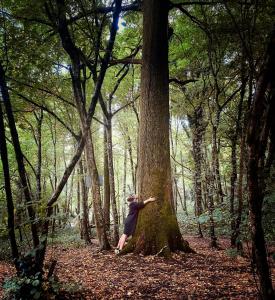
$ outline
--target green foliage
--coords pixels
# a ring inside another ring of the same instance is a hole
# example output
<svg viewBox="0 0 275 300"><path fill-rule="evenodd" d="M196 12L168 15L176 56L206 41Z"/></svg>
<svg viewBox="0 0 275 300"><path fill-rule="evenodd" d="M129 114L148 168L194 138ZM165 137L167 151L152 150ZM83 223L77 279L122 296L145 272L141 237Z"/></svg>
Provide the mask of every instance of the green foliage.
<svg viewBox="0 0 275 300"><path fill-rule="evenodd" d="M14 277L6 281L3 286L5 290L7 299L20 299L25 300L29 299L32 300L43 299L44 290L43 289L41 275L42 274L38 273L30 276L26 276Z"/></svg>
<svg viewBox="0 0 275 300"><path fill-rule="evenodd" d="M75 227L66 226L64 229L57 229L56 233L55 234L51 234L48 241L49 245L49 247L52 245L63 245L61 246L65 248L68 247L72 247L79 248L85 245L84 241L80 238L79 229Z"/></svg>
<svg viewBox="0 0 275 300"><path fill-rule="evenodd" d="M225 252L228 256L232 258L236 258L239 254L238 249L236 248L228 248L230 249L226 249Z"/></svg>
<svg viewBox="0 0 275 300"><path fill-rule="evenodd" d="M4 299L15 299L28 300L49 299L55 299L58 294L60 293L61 285L58 281L54 276L46 279L42 278L40 274L37 274L33 276L19 276L21 277L16 276L5 281L3 286L5 293Z"/></svg>

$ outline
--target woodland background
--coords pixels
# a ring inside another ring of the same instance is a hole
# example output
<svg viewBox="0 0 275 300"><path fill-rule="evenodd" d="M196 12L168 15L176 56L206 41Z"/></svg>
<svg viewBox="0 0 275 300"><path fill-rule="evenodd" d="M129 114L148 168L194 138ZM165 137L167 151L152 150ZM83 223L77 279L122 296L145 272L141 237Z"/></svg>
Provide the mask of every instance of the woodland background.
<svg viewBox="0 0 275 300"><path fill-rule="evenodd" d="M74 248L95 243L94 247L107 250L116 245L128 210L126 199L129 193L141 191L137 184L151 175L149 170L138 171L145 154L154 158L159 149L164 148L165 132L163 125L154 121L162 102L155 96L156 104L152 114L141 114L144 91L155 86L141 74L141 65L148 66L161 88L162 72L155 68L155 61L146 61L150 55L169 69L169 116L164 122L169 131L170 156L169 163L173 196L170 203L183 235L204 237L210 249L228 248L226 254L231 257L245 256L255 274L259 287L258 291L263 299L271 299L273 295L270 270L273 262L275 182L274 148L275 136L274 111L274 72L275 68L274 21L275 4L271 1L165 1L161 4L151 0L143 4L139 1L58 0L54 1L1 0L0 24L1 63L0 70L1 102L0 108L1 130L0 215L0 257L3 262L14 259L17 276L6 284L6 289L18 296L26 293L31 286L32 294L25 297L47 297L59 293L52 287L58 279L53 276L58 259L48 260L47 247L72 244ZM164 36L169 50L166 63L161 50L166 44L159 44L159 49L150 46L147 39L157 42ZM136 251L147 254L170 256L161 246ZM142 126L151 126L160 140L143 136ZM159 24L163 21L157 14L163 6L169 14L162 28ZM144 26L143 13L147 19L148 30ZM145 224L150 223L150 216L144 216ZM191 237L190 245L198 243Z"/></svg>

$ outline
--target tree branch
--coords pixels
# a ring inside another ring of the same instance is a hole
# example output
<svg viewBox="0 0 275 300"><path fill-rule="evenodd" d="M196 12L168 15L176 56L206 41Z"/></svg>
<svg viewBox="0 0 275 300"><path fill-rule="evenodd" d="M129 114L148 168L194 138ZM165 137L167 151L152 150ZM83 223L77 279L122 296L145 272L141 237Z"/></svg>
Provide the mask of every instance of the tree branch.
<svg viewBox="0 0 275 300"><path fill-rule="evenodd" d="M195 79L191 79L185 80L183 81L176 78L170 78L169 81L169 83L175 83L181 86L182 87L187 84L192 82L196 82L199 80Z"/></svg>
<svg viewBox="0 0 275 300"><path fill-rule="evenodd" d="M38 104L15 90L13 88L9 88L9 89L21 98L27 102L33 104L33 105L42 109L51 115L60 123L71 133L73 137L77 140L79 139L79 135L75 134L72 129L67 126L56 114L45 106Z"/></svg>

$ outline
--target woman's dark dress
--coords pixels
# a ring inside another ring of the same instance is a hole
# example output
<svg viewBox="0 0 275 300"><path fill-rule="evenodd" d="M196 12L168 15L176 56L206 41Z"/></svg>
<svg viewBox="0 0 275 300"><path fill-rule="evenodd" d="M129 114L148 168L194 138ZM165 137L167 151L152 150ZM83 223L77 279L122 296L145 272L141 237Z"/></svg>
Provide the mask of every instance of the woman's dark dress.
<svg viewBox="0 0 275 300"><path fill-rule="evenodd" d="M128 236L133 235L136 226L138 215L138 211L145 206L144 202L131 202L129 205L129 213L125 221L124 234L126 234Z"/></svg>

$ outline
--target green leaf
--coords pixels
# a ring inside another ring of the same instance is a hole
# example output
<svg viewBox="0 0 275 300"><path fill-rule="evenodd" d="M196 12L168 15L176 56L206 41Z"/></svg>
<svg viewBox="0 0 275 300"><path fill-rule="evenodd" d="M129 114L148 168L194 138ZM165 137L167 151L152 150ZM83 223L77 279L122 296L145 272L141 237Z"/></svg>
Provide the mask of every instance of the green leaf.
<svg viewBox="0 0 275 300"><path fill-rule="evenodd" d="M210 218L209 217L208 215L202 215L198 218L198 222L201 224L208 222Z"/></svg>
<svg viewBox="0 0 275 300"><path fill-rule="evenodd" d="M36 279L36 281L35 279L32 283L33 286L38 286L40 283L40 281Z"/></svg>

